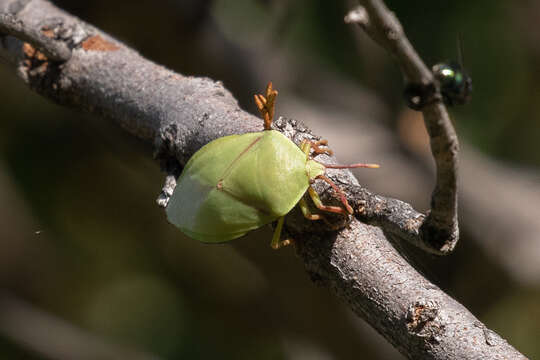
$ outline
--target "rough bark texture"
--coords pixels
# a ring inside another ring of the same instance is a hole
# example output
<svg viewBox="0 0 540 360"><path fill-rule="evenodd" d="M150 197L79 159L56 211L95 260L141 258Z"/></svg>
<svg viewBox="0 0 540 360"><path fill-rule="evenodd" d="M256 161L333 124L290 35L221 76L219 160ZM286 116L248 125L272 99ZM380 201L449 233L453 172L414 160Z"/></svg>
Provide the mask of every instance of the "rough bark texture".
<svg viewBox="0 0 540 360"><path fill-rule="evenodd" d="M180 164L184 164L195 151L208 142L224 135L260 130L262 121L239 108L235 99L220 83L207 79L182 76L149 61L116 40L42 0L0 0L0 13L10 15L2 17L18 24L15 30L8 26L0 27L1 31L12 35L0 37L0 57L15 67L20 77L34 90L55 102L91 112L112 119L133 135L155 144L160 159L174 158ZM488 329L465 308L425 279L408 264L390 244L387 237L397 235L417 242L424 217L402 202L373 195L361 187L348 171L328 171L335 182L347 189L357 216L380 226L366 225L355 218L341 231L325 232L322 225L306 227L292 215L289 229L298 241L298 251L314 281L330 288L406 356L415 359L514 359L525 358L504 340ZM50 40L43 41L41 36L31 35L31 44L17 38L20 29L32 29L32 34L42 33L49 39L65 44L72 51L68 61L51 60L46 54L52 54L53 48L43 52ZM281 119L274 126L296 141L311 134L294 120Z"/></svg>
<svg viewBox="0 0 540 360"><path fill-rule="evenodd" d="M373 326L401 352L411 359L518 359L524 357L496 334L487 328L464 307L421 276L389 245L381 229L377 227L367 226L359 222L353 222L349 227L335 236L320 238L313 237L303 243L300 252L314 281L331 288L341 297L346 300L354 311Z"/></svg>

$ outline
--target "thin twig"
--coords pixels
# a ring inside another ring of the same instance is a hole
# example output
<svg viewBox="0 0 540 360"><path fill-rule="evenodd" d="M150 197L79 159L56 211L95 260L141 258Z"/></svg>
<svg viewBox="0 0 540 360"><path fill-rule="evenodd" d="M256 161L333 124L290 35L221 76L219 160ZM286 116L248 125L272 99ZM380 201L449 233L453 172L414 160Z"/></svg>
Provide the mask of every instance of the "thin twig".
<svg viewBox="0 0 540 360"><path fill-rule="evenodd" d="M11 14L7 13L0 13L0 35L10 35L19 39L27 42L37 48L50 60L63 62L69 60L71 56L71 51L66 43L55 39L53 30L45 27L41 29L35 29L24 24L24 22Z"/></svg>
<svg viewBox="0 0 540 360"><path fill-rule="evenodd" d="M345 18L345 23L355 23L362 27L370 37L394 56L398 62L407 80L416 83L427 84L433 82L433 76L414 49L405 35L402 26L396 16L386 7L382 1L363 1L364 6L359 6L349 12Z"/></svg>
<svg viewBox="0 0 540 360"><path fill-rule="evenodd" d="M427 217L420 223L418 237L411 237L409 233L403 233L404 237L428 251L442 255L450 253L455 247L459 238L459 232L457 212L458 199L457 192L458 152L459 147L457 136L446 109L441 100L440 94L435 94L434 99L422 108L425 123L430 139L432 154L435 160L437 170L436 177L436 185L431 197L431 209ZM356 23L365 30L367 34L395 57L405 77L407 82L425 85L433 85L433 75L421 59L408 40L399 21L381 0L362 0L362 5L348 13L344 20L349 23Z"/></svg>

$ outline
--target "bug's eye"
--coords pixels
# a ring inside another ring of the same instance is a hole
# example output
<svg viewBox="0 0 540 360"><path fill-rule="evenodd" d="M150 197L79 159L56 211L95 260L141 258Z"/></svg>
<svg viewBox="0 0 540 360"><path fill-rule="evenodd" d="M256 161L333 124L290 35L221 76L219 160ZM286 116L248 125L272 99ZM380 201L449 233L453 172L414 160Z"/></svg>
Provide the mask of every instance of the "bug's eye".
<svg viewBox="0 0 540 360"><path fill-rule="evenodd" d="M451 78L455 76L456 74L453 69L447 68L443 69L442 68L441 75L444 78Z"/></svg>
<svg viewBox="0 0 540 360"><path fill-rule="evenodd" d="M444 64L438 64L433 67L433 72L435 77L442 87L447 87L453 85L457 78L458 74L461 74L460 70L450 65Z"/></svg>

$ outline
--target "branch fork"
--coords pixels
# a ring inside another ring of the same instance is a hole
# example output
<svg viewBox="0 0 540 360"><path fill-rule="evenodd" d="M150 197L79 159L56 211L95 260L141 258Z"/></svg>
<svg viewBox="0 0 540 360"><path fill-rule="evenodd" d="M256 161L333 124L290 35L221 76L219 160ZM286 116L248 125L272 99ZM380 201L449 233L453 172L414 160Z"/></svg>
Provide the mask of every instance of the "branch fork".
<svg viewBox="0 0 540 360"><path fill-rule="evenodd" d="M415 236L409 231L402 231L405 218L400 220L392 226L396 230L398 235L407 239L414 244L429 252L440 255L445 255L451 253L459 240L457 179L458 165L458 139L439 91L435 83L433 75L429 69L423 62L406 37L400 22L381 0L363 0L359 6L349 12L345 17L345 22L357 24L375 41L392 54L397 61L407 82L415 85L414 90L425 95L423 100L418 99L417 109L422 111L426 128L430 137L431 150L437 167L436 180L436 185L431 197L431 209L421 223L410 221L413 225ZM365 209L363 213L363 220L374 223L384 222L392 224L395 213L392 209L382 210ZM377 203L378 206L385 208L385 204ZM392 215L384 218L386 212Z"/></svg>

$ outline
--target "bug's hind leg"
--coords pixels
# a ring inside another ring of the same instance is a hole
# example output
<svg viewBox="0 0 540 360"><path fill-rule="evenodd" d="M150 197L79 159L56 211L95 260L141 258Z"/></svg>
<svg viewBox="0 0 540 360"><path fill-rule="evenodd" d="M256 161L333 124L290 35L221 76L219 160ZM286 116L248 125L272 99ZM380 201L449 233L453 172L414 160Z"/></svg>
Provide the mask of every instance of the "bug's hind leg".
<svg viewBox="0 0 540 360"><path fill-rule="evenodd" d="M284 216L283 216L278 219L277 225L272 238L271 245L272 249L276 250L288 245L292 243L291 239L280 240L281 235L284 221Z"/></svg>

